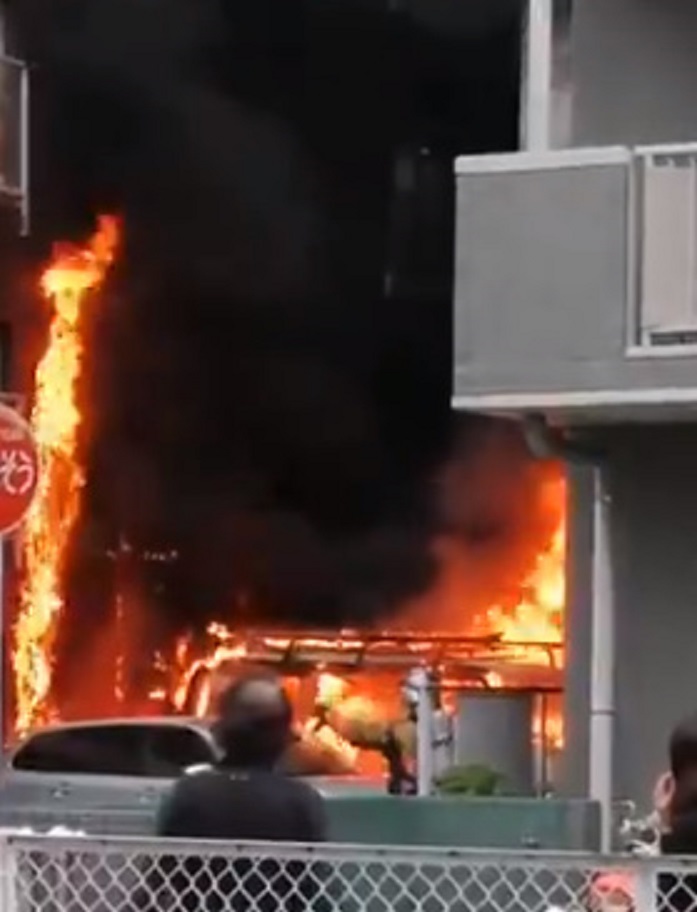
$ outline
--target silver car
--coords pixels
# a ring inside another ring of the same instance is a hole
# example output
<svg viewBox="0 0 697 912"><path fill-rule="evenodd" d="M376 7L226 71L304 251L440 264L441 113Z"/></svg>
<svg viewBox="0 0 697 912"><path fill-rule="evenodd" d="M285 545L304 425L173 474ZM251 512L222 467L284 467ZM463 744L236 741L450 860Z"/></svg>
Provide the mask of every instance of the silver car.
<svg viewBox="0 0 697 912"><path fill-rule="evenodd" d="M153 832L156 815L163 793L170 788L173 781L188 770L215 762L218 754L210 725L206 720L183 717L157 717L151 718L104 720L63 724L39 730L27 737L10 755L0 778L0 827L28 827L41 831L60 826L92 833L145 835ZM383 783L352 776L306 776L308 780L326 797L345 795L378 794L386 788Z"/></svg>

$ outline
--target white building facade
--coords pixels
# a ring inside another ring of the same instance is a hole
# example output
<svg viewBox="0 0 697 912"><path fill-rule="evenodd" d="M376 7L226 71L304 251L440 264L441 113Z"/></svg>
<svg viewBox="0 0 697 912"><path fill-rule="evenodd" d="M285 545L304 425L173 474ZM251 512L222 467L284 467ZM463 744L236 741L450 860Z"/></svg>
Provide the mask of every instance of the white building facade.
<svg viewBox="0 0 697 912"><path fill-rule="evenodd" d="M507 416L548 428L551 445L589 446L602 463L606 497L594 498L593 467L572 466L568 609L567 738L564 789L568 794L648 800L652 781L665 765L667 735L677 718L697 709L697 341L697 5L687 0L529 0L520 153L459 159L456 166L458 194L454 333L453 405L459 409Z"/></svg>

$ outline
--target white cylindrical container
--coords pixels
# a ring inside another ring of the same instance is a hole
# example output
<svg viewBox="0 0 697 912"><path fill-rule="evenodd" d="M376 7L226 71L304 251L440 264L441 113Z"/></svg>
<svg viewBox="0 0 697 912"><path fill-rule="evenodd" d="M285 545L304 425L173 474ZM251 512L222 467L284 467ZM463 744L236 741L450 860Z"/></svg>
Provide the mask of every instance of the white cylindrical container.
<svg viewBox="0 0 697 912"><path fill-rule="evenodd" d="M534 793L534 756L532 732L533 726L534 695L530 692L506 690L485 690L461 693L457 697L455 723L455 763L459 766L482 763L503 777L502 788L509 794L527 795Z"/></svg>

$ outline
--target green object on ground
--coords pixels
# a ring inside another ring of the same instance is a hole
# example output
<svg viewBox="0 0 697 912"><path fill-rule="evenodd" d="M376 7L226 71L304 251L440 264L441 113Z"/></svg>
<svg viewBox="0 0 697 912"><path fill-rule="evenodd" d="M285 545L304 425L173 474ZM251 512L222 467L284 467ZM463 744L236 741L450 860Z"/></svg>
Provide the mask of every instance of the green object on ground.
<svg viewBox="0 0 697 912"><path fill-rule="evenodd" d="M491 797L501 792L504 781L503 775L483 764L472 764L464 766L450 768L436 782L437 789L441 794L448 795L458 794L473 797Z"/></svg>

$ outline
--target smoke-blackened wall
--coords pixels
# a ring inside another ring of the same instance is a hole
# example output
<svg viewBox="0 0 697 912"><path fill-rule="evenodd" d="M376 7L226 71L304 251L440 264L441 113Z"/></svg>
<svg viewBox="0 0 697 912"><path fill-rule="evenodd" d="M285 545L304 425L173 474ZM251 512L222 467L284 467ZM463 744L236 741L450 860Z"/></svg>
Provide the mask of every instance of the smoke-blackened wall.
<svg viewBox="0 0 697 912"><path fill-rule="evenodd" d="M145 571L144 598L176 628L250 609L275 619L321 622L375 618L429 584L434 566L429 544L443 521L433 489L459 430L449 413L450 341L451 159L456 153L515 148L517 126L519 3L493 2L490 23L478 16L474 31L455 0L430 22L406 6L395 14L376 0L22 0L23 36L34 74L34 225L42 238L79 232L97 210L116 210L124 217L125 245L108 292L89 316L84 402L88 475L85 516L74 552L70 609L98 623L110 601L106 550L125 538L138 550L176 550L178 561ZM484 512L468 521L472 537L498 534ZM411 253L429 247L437 257L410 274ZM478 426L470 425L465 438L476 440Z"/></svg>

